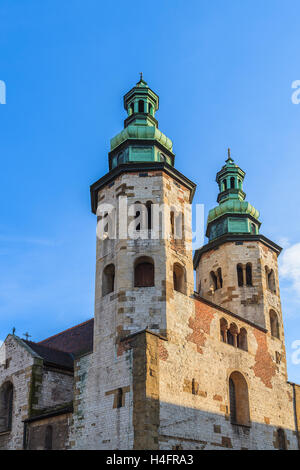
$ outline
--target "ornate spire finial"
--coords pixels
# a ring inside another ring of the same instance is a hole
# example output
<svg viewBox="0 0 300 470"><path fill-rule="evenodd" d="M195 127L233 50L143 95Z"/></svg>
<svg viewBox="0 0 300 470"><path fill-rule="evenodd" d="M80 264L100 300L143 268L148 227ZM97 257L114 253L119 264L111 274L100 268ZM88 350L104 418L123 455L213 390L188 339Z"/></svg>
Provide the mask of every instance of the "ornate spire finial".
<svg viewBox="0 0 300 470"><path fill-rule="evenodd" d="M143 79L143 72L140 72L140 81L144 80Z"/></svg>
<svg viewBox="0 0 300 470"><path fill-rule="evenodd" d="M231 151L229 147L228 149L228 157L230 160L231 156Z"/></svg>
<svg viewBox="0 0 300 470"><path fill-rule="evenodd" d="M26 340L28 341L31 336L28 332L24 333L23 336L25 336Z"/></svg>

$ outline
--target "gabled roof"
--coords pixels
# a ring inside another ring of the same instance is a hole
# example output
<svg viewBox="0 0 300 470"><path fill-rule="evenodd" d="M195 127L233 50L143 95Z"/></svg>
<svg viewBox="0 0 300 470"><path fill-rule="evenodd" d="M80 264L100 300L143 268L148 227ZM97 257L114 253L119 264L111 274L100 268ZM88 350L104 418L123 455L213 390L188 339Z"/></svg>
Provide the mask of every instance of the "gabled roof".
<svg viewBox="0 0 300 470"><path fill-rule="evenodd" d="M59 333L35 344L38 346L43 346L60 351L67 353L71 353L75 355L91 352L93 349L93 338L94 320L93 318L89 320Z"/></svg>
<svg viewBox="0 0 300 470"><path fill-rule="evenodd" d="M26 344L37 354L44 360L44 363L64 368L64 369L73 370L74 362L73 355L65 352L50 348L46 346L30 341L26 340L21 340Z"/></svg>

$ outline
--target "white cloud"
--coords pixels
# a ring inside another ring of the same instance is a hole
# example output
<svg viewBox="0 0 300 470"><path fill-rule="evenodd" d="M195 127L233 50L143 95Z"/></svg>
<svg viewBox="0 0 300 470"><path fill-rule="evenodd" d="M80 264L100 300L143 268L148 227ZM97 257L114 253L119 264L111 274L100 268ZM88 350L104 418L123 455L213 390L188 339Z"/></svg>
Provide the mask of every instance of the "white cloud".
<svg viewBox="0 0 300 470"><path fill-rule="evenodd" d="M279 264L279 273L282 278L285 279L291 283L291 288L300 298L300 243L296 243L296 244L289 246L283 251Z"/></svg>

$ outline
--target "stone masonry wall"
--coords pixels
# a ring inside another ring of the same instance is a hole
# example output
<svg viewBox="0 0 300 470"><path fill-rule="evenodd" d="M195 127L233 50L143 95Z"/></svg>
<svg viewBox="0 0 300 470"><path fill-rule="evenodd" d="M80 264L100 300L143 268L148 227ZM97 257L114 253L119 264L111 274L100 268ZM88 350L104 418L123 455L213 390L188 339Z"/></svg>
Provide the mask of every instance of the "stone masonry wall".
<svg viewBox="0 0 300 470"><path fill-rule="evenodd" d="M71 402L73 399L73 372L64 372L47 368L43 368L42 385L41 383L39 398L38 402L35 408L36 410L43 409L55 406L61 404Z"/></svg>
<svg viewBox="0 0 300 470"><path fill-rule="evenodd" d="M30 410L31 387L32 381L32 372L34 364L36 360L20 343L16 337L9 335L6 339L4 344L5 348L4 362L0 366L0 389L4 383L8 381L13 384L13 407L12 428L10 432L0 433L0 449L14 450L23 449L23 430L24 426L22 421L28 417Z"/></svg>
<svg viewBox="0 0 300 470"><path fill-rule="evenodd" d="M178 445L183 449L220 449L225 448L242 449L276 449L276 431L280 426L285 431L288 448L297 449L297 440L294 415L292 386L286 382L285 370L277 363L271 337L263 331L200 301L181 297L174 305L174 311L168 322L171 332L168 332L168 342L163 342L159 366L160 388L159 392L160 408L160 449L171 449ZM246 380L249 394L251 427L233 425L230 421L229 396L229 376L234 371L240 371ZM220 318L225 318L229 323L234 322L238 328L245 327L248 335L248 351L244 351L221 341L220 332Z"/></svg>

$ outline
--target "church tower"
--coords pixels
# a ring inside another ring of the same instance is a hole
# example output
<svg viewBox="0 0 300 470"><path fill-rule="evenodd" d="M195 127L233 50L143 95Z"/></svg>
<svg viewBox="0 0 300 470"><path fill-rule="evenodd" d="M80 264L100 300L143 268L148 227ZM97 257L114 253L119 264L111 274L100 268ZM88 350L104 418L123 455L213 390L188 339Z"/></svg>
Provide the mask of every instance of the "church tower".
<svg viewBox="0 0 300 470"><path fill-rule="evenodd" d="M225 164L215 177L220 190L216 201L220 204L208 213L206 236L209 242L196 252L194 258L194 265L197 275L197 288L201 296L272 332L273 336L283 338L283 330L279 287L277 258L281 251L280 247L260 233L259 211L245 200L246 195L243 190L243 184L245 173L232 159L229 150L227 159Z"/></svg>
<svg viewBox="0 0 300 470"><path fill-rule="evenodd" d="M159 98L148 86L141 76L140 80L124 97L124 107L127 113L123 130L111 140L109 156L109 172L91 186L92 210L97 216L96 274L95 287L94 348L90 377L97 377L97 382L90 381L88 395L99 402L99 412L104 420L112 420L109 428L102 427L101 436L110 435L109 442L102 444L102 448L129 448L151 444L142 444L132 433L129 408L135 417L135 408L142 400L142 407L147 407L137 390L140 378L135 377L139 370L130 351L134 338L141 338L140 332L146 331L148 336L167 338L170 327L177 320L174 316L174 305L178 307L178 315L186 306L187 299L194 293L194 286L191 237L191 215L190 206L196 185L175 169L172 141L159 130L156 115L159 105ZM100 393L97 387L97 383L101 383ZM146 352L147 346L139 348Z"/></svg>

